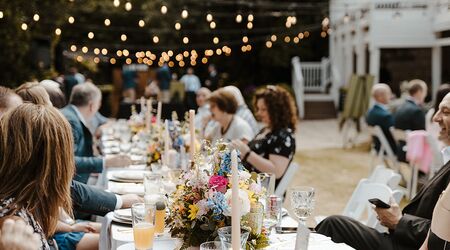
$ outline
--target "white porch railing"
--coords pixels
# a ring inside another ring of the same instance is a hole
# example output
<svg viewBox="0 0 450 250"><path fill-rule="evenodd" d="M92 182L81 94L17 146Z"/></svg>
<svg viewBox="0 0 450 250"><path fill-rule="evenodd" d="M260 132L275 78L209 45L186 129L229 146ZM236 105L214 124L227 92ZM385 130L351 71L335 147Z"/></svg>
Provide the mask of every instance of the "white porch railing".
<svg viewBox="0 0 450 250"><path fill-rule="evenodd" d="M301 64L301 70L303 75L305 91L308 92L317 92L324 93L326 89L327 84L331 82L331 66L329 58L322 58L321 62L305 62Z"/></svg>

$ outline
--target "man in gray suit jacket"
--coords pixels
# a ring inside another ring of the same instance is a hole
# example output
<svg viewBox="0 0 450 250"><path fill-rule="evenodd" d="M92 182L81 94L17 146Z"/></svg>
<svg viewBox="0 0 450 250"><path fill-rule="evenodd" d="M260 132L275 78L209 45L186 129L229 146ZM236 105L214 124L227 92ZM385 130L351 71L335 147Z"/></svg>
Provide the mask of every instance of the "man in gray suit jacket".
<svg viewBox="0 0 450 250"><path fill-rule="evenodd" d="M426 237L429 230L434 208L441 194L446 188L450 182L450 161L445 164L423 188L419 192L402 211L395 202L391 202L391 208L386 209L382 208L376 208L375 211L380 222L380 224L385 226L389 229L389 233L381 233L374 229L366 226L357 221L345 216L330 216L323 221L316 227L316 231L329 237L336 242L343 242L356 249L384 249L389 250L393 249L406 250L419 249ZM440 139L449 146L450 130L450 118L447 114L450 109L450 93L440 103L439 110L434 117L433 121L438 123L441 128Z"/></svg>
<svg viewBox="0 0 450 250"><path fill-rule="evenodd" d="M72 90L69 104L61 110L71 125L74 138L74 142L76 170L76 174L74 179L86 184L91 173L101 173L104 167L121 167L131 165L130 157L122 155L109 157L96 157L93 153L93 136L89 128L89 122L99 110L101 102L101 91L93 84L91 83L77 84Z"/></svg>

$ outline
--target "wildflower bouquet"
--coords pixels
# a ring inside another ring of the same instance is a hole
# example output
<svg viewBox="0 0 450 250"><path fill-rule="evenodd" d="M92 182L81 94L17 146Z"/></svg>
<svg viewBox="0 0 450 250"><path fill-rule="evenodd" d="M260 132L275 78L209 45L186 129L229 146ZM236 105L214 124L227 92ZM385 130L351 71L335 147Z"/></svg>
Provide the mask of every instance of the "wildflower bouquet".
<svg viewBox="0 0 450 250"><path fill-rule="evenodd" d="M191 246L198 246L202 243L209 240L214 240L217 236L217 228L231 225L231 202L232 198L231 185L231 150L223 143L218 143L211 151L206 154L209 159L201 159L199 155L195 160L191 170L182 175L183 184L178 186L176 191L169 196L170 202L170 209L171 213L168 219L168 224L171 229L171 233L173 237L181 238L183 242L182 248L185 249ZM253 206L261 204L258 202L265 192L256 181L256 176L249 173L243 166L238 157L239 183L239 194L241 209L241 216L248 214ZM247 249L254 249L267 246L267 238L264 230L261 234L253 235L248 239Z"/></svg>

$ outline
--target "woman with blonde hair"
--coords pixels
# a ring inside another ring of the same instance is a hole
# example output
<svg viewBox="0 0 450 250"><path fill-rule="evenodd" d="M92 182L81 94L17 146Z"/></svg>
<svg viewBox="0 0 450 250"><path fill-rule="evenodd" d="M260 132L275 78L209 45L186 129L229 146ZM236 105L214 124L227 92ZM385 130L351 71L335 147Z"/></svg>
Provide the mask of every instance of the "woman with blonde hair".
<svg viewBox="0 0 450 250"><path fill-rule="evenodd" d="M38 105L25 103L3 115L0 121L0 174L2 181L0 188L0 221L9 218L21 219L33 228L34 232L40 235L40 249L50 249L48 238L54 234L58 221L60 207L66 211L72 211L72 205L70 193L70 184L74 173L73 140L70 125L58 110L48 105Z"/></svg>
<svg viewBox="0 0 450 250"><path fill-rule="evenodd" d="M24 102L28 102L36 104L44 104L51 105L51 101L49 95L44 87L42 86L37 82L26 82L15 89L16 94L20 96L24 101Z"/></svg>

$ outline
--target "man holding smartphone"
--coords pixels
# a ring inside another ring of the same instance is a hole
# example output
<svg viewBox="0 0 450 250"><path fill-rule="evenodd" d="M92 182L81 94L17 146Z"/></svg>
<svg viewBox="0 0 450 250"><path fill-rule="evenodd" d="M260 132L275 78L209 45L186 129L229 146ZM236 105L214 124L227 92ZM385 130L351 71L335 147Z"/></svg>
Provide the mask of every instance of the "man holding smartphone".
<svg viewBox="0 0 450 250"><path fill-rule="evenodd" d="M442 192L446 188L450 181L450 163L448 160L444 165L410 202L402 211L392 198L390 202L390 208L375 207L375 211L378 219L381 225L385 226L389 229L389 233L381 233L372 228L370 228L351 218L343 216L330 216L320 223L316 228L317 232L330 237L333 241L338 243L342 242L356 249L381 249L385 250L396 249L406 250L419 249L426 237L430 227L433 210ZM443 150L443 154L447 154L450 150L450 94L447 94L439 105L439 109L433 118L434 122L438 123L441 129L439 139L445 143L447 147ZM449 159L448 155L444 155L444 159Z"/></svg>

